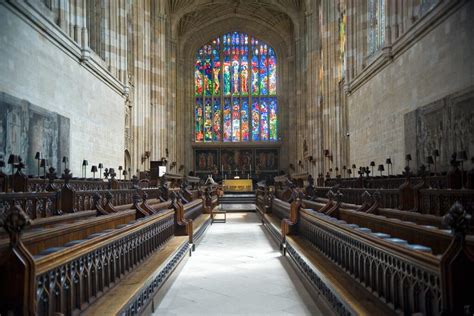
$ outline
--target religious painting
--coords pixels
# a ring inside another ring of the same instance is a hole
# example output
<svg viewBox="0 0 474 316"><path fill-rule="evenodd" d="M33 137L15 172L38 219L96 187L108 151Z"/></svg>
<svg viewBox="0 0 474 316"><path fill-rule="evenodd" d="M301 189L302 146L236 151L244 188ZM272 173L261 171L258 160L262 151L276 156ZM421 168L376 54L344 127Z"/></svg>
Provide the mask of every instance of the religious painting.
<svg viewBox="0 0 474 316"><path fill-rule="evenodd" d="M252 169L254 169L253 162L253 155L252 150L248 149L223 149L221 152L221 171L230 172L248 172Z"/></svg>
<svg viewBox="0 0 474 316"><path fill-rule="evenodd" d="M202 171L211 172L216 170L218 166L218 150L209 150L205 149L207 150L196 150L195 153L195 161L196 171L198 172Z"/></svg>
<svg viewBox="0 0 474 316"><path fill-rule="evenodd" d="M56 170L61 170L61 158L69 155L70 140L69 135L70 123L69 119L56 113L52 112L23 100L18 99L5 93L0 93L0 155L6 160L10 154L20 155L22 157L26 167L25 173L30 174L36 174L37 166L37 161L34 159L36 152L40 152L43 158L48 160L49 166L53 166ZM10 172L8 164L5 171Z"/></svg>
<svg viewBox="0 0 474 316"><path fill-rule="evenodd" d="M256 149L256 158L255 156L256 166L257 170L264 171L273 171L278 170L279 166L279 160L278 149Z"/></svg>

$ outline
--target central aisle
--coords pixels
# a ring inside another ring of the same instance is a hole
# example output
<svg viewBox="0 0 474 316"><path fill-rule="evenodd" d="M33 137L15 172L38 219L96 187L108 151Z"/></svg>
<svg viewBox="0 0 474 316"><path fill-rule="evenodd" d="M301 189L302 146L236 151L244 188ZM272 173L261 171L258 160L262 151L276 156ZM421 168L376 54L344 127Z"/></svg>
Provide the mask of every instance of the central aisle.
<svg viewBox="0 0 474 316"><path fill-rule="evenodd" d="M205 234L203 239L182 270L156 310L155 315L271 315L317 315L321 313L288 262L281 254L275 244L270 240L255 213L235 213L227 215L227 223L214 223Z"/></svg>

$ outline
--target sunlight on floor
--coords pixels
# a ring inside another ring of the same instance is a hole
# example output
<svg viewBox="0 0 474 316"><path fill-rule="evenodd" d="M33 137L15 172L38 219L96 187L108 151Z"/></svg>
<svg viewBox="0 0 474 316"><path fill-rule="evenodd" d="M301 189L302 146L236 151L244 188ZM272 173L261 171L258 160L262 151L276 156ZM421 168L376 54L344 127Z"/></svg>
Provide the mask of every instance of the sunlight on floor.
<svg viewBox="0 0 474 316"><path fill-rule="evenodd" d="M310 315L321 314L319 310L305 289L286 259L282 257L276 245L270 240L255 213L233 213L228 215L228 222L224 224L216 223L211 226L200 244L197 248L156 310L155 315L237 315L241 314L250 315Z"/></svg>

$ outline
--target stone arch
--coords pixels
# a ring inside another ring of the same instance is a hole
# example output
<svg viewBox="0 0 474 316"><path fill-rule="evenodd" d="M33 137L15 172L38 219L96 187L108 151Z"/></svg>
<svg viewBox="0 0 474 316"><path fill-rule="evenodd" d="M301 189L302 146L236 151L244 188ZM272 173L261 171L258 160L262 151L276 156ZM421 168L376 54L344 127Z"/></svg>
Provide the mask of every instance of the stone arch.
<svg viewBox="0 0 474 316"><path fill-rule="evenodd" d="M281 151L288 151L289 137L289 122L290 104L295 104L296 89L296 72L294 71L296 50L298 46L297 40L294 35L295 29L291 18L287 18L283 24L271 24L268 19L258 19L255 15L251 16L238 13L228 12L210 19L198 27L188 28L177 36L175 43L176 69L178 75L176 79L176 119L176 131L184 131L177 138L177 151L178 157L184 157L182 162L188 171L193 169L193 157L192 153L193 139L193 127L194 123L193 106L193 93L194 89L193 82L195 52L206 43L223 34L234 31L243 32L256 37L273 47L277 56L277 85L279 109L279 137L281 141ZM288 164L286 156L280 154L280 166L284 168Z"/></svg>

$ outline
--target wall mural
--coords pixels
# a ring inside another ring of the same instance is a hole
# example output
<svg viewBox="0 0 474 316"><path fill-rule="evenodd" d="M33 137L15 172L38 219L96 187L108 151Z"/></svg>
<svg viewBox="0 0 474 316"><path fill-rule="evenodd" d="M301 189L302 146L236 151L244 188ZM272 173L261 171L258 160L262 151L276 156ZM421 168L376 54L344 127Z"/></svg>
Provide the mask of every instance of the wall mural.
<svg viewBox="0 0 474 316"><path fill-rule="evenodd" d="M233 149L195 149L195 169L196 173L203 173L216 172L222 175L222 170L226 173L248 173L252 170L252 174L263 172L278 172L279 166L279 154L277 148L265 149Z"/></svg>
<svg viewBox="0 0 474 316"><path fill-rule="evenodd" d="M470 90L448 96L416 110L406 114L405 119L405 147L406 153L415 154L416 163L416 167L426 163L426 157L433 156L434 150L439 150L439 156L437 160L438 171L448 171L452 154L456 152L465 151L468 159L474 156L474 89ZM469 166L470 162L466 161L464 165Z"/></svg>
<svg viewBox="0 0 474 316"><path fill-rule="evenodd" d="M70 123L69 119L60 115L11 96L4 93L0 93L0 155L4 157L6 163L10 154L16 154L21 156L26 166L25 174L37 174L37 162L34 158L36 152L41 152L44 158L49 160L48 166L53 166L57 170L61 170L61 160L63 156L69 156L69 137ZM6 167L7 172L11 172L10 165Z"/></svg>

